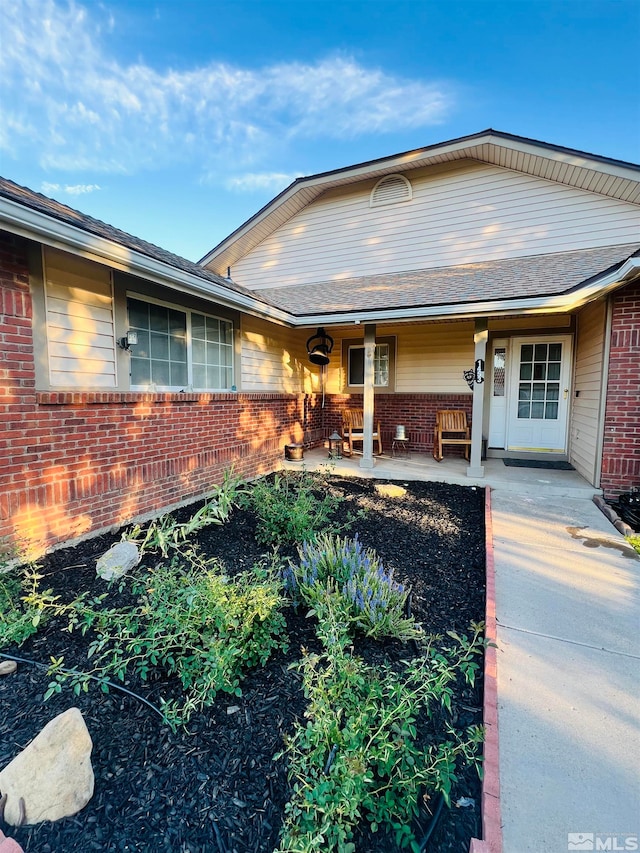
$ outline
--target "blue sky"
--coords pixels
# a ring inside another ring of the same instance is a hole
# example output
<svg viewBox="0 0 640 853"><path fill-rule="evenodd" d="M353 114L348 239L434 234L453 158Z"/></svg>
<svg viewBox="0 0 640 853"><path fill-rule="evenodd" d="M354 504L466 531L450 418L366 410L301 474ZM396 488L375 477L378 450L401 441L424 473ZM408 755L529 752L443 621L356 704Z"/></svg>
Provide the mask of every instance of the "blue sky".
<svg viewBox="0 0 640 853"><path fill-rule="evenodd" d="M59 0L14 0L0 4L0 174L196 261L297 176L313 174L491 128L633 162L640 162L640 2L636 0L330 0L138 0L91 2Z"/></svg>

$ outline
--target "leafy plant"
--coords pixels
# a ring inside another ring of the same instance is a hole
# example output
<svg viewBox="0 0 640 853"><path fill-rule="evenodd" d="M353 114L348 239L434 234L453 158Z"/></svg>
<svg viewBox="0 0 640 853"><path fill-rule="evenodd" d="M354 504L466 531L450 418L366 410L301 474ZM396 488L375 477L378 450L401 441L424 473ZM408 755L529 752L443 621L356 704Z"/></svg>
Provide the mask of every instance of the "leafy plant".
<svg viewBox="0 0 640 853"><path fill-rule="evenodd" d="M450 725L447 739L423 752L416 746L418 717L423 710L429 717L436 705L450 710L453 683L461 671L469 684L473 684L478 665L475 659L482 654L481 625L474 625L472 639L458 638L454 647L438 651L430 646L424 659L410 661L401 675L387 667L373 668L347 652L344 633L337 632L324 655L307 654L295 667L301 670L305 692L309 700L305 724L299 724L286 744L293 795L288 805L278 850L289 853L311 853L315 851L354 852L353 830L365 818L374 832L383 829L394 834L397 845L418 849L409 826L417 814L420 791L441 792L448 802L458 759L478 764L477 748L482 739L482 730L476 727L458 733ZM321 629L330 637L336 632L326 623ZM330 620L335 621L336 611L329 608Z"/></svg>
<svg viewBox="0 0 640 853"><path fill-rule="evenodd" d="M0 571L0 648L5 648L12 645L20 645L30 636L37 631L42 611L35 607L25 603L23 598L38 581L39 576L36 569L31 567L19 576L12 571Z"/></svg>
<svg viewBox="0 0 640 853"><path fill-rule="evenodd" d="M297 564L290 563L283 571L284 589L297 601L301 600L314 609L320 620L326 596L338 593L344 599L343 612L347 624L371 637L391 636L404 640L415 638L421 634L413 619L405 617L408 590L394 579L393 572L385 569L375 551L365 548L356 537L352 539L322 533L315 540L304 542L299 548L299 560Z"/></svg>
<svg viewBox="0 0 640 853"><path fill-rule="evenodd" d="M279 545L283 543L298 543L313 539L320 530L337 530L331 517L343 499L328 491L326 476L319 474L304 472L288 472L274 475L273 479L262 479L255 481L243 498L243 502L254 510L258 518L256 535L259 542L269 545Z"/></svg>
<svg viewBox="0 0 640 853"><path fill-rule="evenodd" d="M124 609L98 609L81 605L71 609L68 630L95 631L95 638L90 644L87 656L93 660L93 669L83 672L66 670L62 657L53 661L49 672L56 679L49 684L45 698L60 690L63 683L70 682L76 693L87 689L89 680L101 679L105 690L107 678L123 680L133 671L144 681L155 671L178 676L185 697L161 702L165 717L172 726L186 722L193 712L211 704L219 691L241 695L240 678L248 668L265 663L274 650L287 648L280 584L273 580L258 580L251 570L229 579L218 564L197 559L185 564L184 555L175 554L170 562L134 576L131 592L139 597L137 605Z"/></svg>
<svg viewBox="0 0 640 853"><path fill-rule="evenodd" d="M626 537L626 538L630 545L635 549L638 554L640 554L640 534L636 534Z"/></svg>
<svg viewBox="0 0 640 853"><path fill-rule="evenodd" d="M131 530L124 534L122 538L135 543L141 554L150 551L159 551L165 559L171 550L177 550L186 544L192 535L207 526L214 524L219 525L224 523L229 516L233 507L239 500L246 487L244 483L227 471L221 485L215 486L210 497L198 511L186 522L180 523L169 513L154 520L145 529L140 525L135 525Z"/></svg>

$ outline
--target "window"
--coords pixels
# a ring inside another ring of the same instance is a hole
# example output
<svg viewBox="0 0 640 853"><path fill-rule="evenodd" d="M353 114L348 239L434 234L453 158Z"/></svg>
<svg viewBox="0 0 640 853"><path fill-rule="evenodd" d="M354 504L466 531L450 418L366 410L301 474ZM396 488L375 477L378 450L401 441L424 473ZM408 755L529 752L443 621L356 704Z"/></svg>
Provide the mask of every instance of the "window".
<svg viewBox="0 0 640 853"><path fill-rule="evenodd" d="M231 322L192 311L179 309L135 298L128 298L129 329L137 332L138 342L132 346L131 363L131 386L146 388L153 386L160 389L181 390L188 386L198 390L218 390L231 389L233 382L233 326Z"/></svg>
<svg viewBox="0 0 640 853"><path fill-rule="evenodd" d="M557 420L560 395L560 382L562 355L562 343L538 343L522 345L520 352L520 363L518 403L518 419L534 419Z"/></svg>
<svg viewBox="0 0 640 853"><path fill-rule="evenodd" d="M376 343L374 358L374 387L393 391L394 383L395 349L395 337L387 337L379 339ZM343 340L343 362L346 374L345 378L347 388L362 388L364 384L364 354L365 350L362 340Z"/></svg>

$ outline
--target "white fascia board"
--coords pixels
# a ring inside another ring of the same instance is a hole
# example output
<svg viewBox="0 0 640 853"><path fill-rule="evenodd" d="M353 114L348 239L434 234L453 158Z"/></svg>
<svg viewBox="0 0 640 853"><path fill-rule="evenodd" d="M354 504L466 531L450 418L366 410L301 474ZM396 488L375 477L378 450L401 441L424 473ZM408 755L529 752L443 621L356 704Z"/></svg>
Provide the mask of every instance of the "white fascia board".
<svg viewBox="0 0 640 853"><path fill-rule="evenodd" d="M270 306L251 297L228 289L221 285L208 281L119 244L49 216L45 213L24 206L5 198L0 198L0 226L25 238L42 242L49 246L73 253L102 264L107 263L113 268L150 280L177 291L212 299L221 304L271 321L278 324L291 326L291 317L286 311Z"/></svg>
<svg viewBox="0 0 640 853"><path fill-rule="evenodd" d="M595 298L608 292L640 273L640 257L629 258L621 267L610 273L597 278L588 284L567 294L539 297L530 297L505 300L495 300L465 304L451 304L435 306L368 311L339 312L307 315L296 318L296 325L303 326L338 325L371 322L414 322L421 319L449 319L488 316L494 317L516 314L552 314L572 311Z"/></svg>

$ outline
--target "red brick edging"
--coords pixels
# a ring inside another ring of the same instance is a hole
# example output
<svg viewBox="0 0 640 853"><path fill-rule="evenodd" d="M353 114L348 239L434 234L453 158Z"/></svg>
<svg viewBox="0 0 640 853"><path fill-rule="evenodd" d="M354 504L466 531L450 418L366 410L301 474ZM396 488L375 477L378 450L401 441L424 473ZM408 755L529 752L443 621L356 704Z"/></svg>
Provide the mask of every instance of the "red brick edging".
<svg viewBox="0 0 640 853"><path fill-rule="evenodd" d="M495 574L490 489L486 487L485 512L486 582L486 599L485 634L488 645L485 650L484 689L483 715L485 730L482 794L481 812L482 816L482 840L472 838L469 853L502 853L502 835L500 801L497 685L497 639Z"/></svg>

